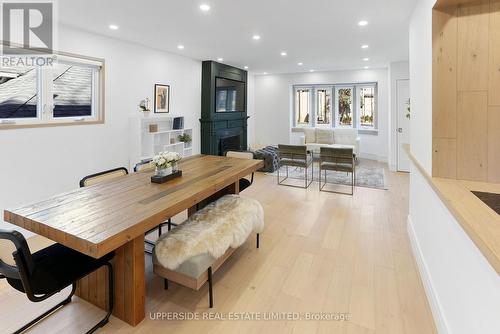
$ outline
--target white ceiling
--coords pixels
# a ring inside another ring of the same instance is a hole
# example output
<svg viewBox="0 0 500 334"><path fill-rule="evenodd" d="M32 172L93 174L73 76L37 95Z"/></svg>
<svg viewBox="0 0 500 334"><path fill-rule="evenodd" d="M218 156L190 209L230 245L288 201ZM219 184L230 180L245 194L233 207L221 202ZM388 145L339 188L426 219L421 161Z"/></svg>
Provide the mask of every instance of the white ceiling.
<svg viewBox="0 0 500 334"><path fill-rule="evenodd" d="M219 57L224 57L224 63L240 67L247 65L254 73L290 73L314 70L360 69L367 65L371 67L385 67L390 61L408 60L408 18L417 0L221 0L59 0L59 21L70 26L202 60L215 60ZM203 3L209 4L212 8L206 14L198 8ZM366 20L370 23L365 28L357 25L359 20ZM117 24L120 28L115 31L108 29L109 24ZM259 34L261 38L258 42L252 39L252 34ZM364 50L360 49L362 44L369 44L371 48ZM186 47L181 51L176 48L180 43ZM284 50L288 54L285 58L279 54ZM366 57L371 58L367 63L362 60ZM305 63L301 68L298 62Z"/></svg>

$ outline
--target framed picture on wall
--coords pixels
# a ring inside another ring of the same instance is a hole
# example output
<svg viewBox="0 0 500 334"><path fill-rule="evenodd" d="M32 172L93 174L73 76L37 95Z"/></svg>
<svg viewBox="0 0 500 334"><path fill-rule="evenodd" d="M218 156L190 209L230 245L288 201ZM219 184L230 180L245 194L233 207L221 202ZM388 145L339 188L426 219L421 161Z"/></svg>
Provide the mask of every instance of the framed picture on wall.
<svg viewBox="0 0 500 334"><path fill-rule="evenodd" d="M170 88L170 86L168 85L159 84L155 84L155 104L154 113L169 113Z"/></svg>

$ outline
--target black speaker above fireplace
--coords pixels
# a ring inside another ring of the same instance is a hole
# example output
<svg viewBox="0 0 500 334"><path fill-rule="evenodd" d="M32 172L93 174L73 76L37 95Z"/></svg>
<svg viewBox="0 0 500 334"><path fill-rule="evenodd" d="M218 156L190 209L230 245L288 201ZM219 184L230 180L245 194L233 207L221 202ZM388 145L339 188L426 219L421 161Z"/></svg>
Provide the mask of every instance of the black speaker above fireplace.
<svg viewBox="0 0 500 334"><path fill-rule="evenodd" d="M202 64L202 99L201 104L202 108L201 113L201 153L211 155L222 155L228 150L247 150L247 71L212 61L204 61Z"/></svg>

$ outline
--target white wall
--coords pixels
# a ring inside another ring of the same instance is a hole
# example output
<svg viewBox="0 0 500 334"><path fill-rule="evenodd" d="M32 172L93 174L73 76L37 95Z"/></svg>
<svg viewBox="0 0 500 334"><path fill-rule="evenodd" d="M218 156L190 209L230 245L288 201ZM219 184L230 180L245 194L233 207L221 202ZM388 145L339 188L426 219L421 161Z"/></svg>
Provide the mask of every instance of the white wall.
<svg viewBox="0 0 500 334"><path fill-rule="evenodd" d="M419 268L439 333L467 334L472 333L500 333L500 279L498 275L432 189L416 167L412 164L410 180L410 211L408 229ZM410 69L412 114L411 123L411 151L429 175L432 169L432 16L431 10L435 0L420 0L412 15L410 27Z"/></svg>
<svg viewBox="0 0 500 334"><path fill-rule="evenodd" d="M410 207L410 214L408 230L413 243L414 251L429 300L432 306L434 316L439 333L467 334L474 333L500 333L500 280L499 276L452 215L416 168L412 166L411 174Z"/></svg>
<svg viewBox="0 0 500 334"><path fill-rule="evenodd" d="M389 71L390 89L389 93L390 99L390 113L388 130L389 150L389 155L388 164L391 171L395 171L397 168L397 134L396 130L398 122L397 87L397 81L402 80L409 79L409 62L393 62L389 64Z"/></svg>
<svg viewBox="0 0 500 334"><path fill-rule="evenodd" d="M409 38L410 64L410 96L412 113L411 118L411 141L412 151L426 171L431 175L432 165L432 12L432 8L436 0L419 0L410 20Z"/></svg>
<svg viewBox="0 0 500 334"><path fill-rule="evenodd" d="M147 97L153 100L154 83L162 83L171 85L171 99L170 103L171 115L185 115L185 127L193 127L193 154L200 153L199 122L201 103L201 62L171 54L65 27L59 29L59 49L63 51L102 58L106 61L106 89L105 125L82 125L76 126L5 130L0 131L0 211L46 198L52 195L78 187L78 182L83 176L103 170L129 164L128 149L128 116L137 112L139 101ZM9 226L0 219L0 227Z"/></svg>
<svg viewBox="0 0 500 334"><path fill-rule="evenodd" d="M298 84L332 84L366 82L378 82L378 124L379 130L378 135L361 135L360 156L383 161L387 161L388 153L388 131L389 97L388 69L372 69L368 70L340 71L271 75L259 75L254 77L254 143L262 145L268 145L290 142L292 102L291 97L292 86Z"/></svg>

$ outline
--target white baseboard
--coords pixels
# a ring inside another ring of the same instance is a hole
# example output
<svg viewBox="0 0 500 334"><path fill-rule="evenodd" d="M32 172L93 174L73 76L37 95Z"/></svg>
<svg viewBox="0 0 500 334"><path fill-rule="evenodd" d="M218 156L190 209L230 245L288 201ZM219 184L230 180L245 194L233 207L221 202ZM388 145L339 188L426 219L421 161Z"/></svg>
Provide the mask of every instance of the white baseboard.
<svg viewBox="0 0 500 334"><path fill-rule="evenodd" d="M435 323L438 333L443 334L451 333L444 317L441 305L434 289L427 265L424 258L415 232L410 214L407 219L407 230L411 244L412 250L415 257L421 278L423 283L427 298L429 302Z"/></svg>
<svg viewBox="0 0 500 334"><path fill-rule="evenodd" d="M375 160L375 161L387 163L387 157L382 157L375 154L365 153L361 152L359 155L360 158L371 160Z"/></svg>

